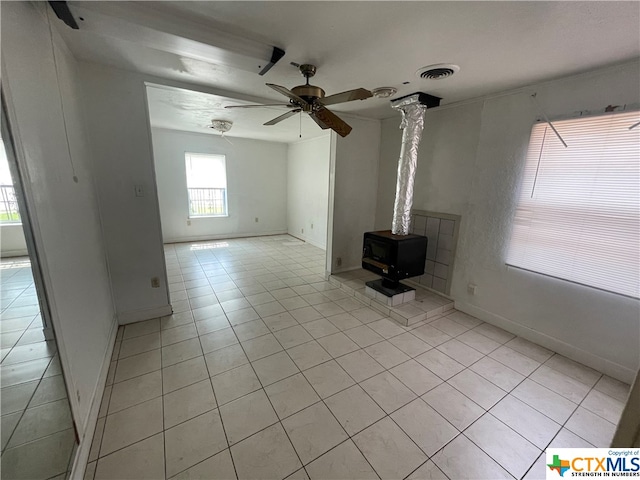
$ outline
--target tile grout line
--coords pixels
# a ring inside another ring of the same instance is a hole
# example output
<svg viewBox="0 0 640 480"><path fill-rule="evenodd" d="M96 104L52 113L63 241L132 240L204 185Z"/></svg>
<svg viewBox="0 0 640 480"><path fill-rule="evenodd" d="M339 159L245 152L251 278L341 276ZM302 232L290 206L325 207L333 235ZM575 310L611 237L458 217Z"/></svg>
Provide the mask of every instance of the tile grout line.
<svg viewBox="0 0 640 480"><path fill-rule="evenodd" d="M112 390L109 392L104 419L104 424L100 438L98 447L98 451L96 459L96 470L94 473L94 478L98 467L100 463L100 459L108 455L101 456L102 450L102 444L104 439L104 435L106 430L106 425L109 414L109 410L113 391L113 387L115 384L115 374L117 373L119 358L115 360L116 365L114 372L113 380L110 386ZM119 329L122 328L122 333L121 337L120 342L124 342L124 331L127 326L119 326ZM116 342L118 341L119 331L116 335ZM120 350L118 353L118 357L119 357ZM107 386L105 386L106 391ZM104 395L103 400L104 402Z"/></svg>
<svg viewBox="0 0 640 480"><path fill-rule="evenodd" d="M162 446L164 465L164 479L168 478L168 468L166 442L166 434L165 411L164 384L164 379L162 363L162 349L163 345L162 329L160 332L160 364L161 368L160 372L160 389L161 397L162 433ZM159 321L160 325L161 328L161 321ZM105 425L106 428L106 422Z"/></svg>
<svg viewBox="0 0 640 480"><path fill-rule="evenodd" d="M302 465L302 469L304 469L306 475L309 477L308 473L306 469L306 466L300 457L292 442L286 429L282 424L282 420L277 413L274 408L272 400L266 392L265 387L254 368L252 362L250 362L251 367L258 380L262 386L262 388L265 392L265 396L266 396L273 410L276 414L276 418L278 418L278 422L280 423L281 427L287 436L287 437L295 452L301 465ZM273 331L270 331L270 332L276 340L287 356L292 363L297 366L298 372L295 374L291 376L302 374L306 381L309 383L308 381L302 372L297 365L293 360L287 351L275 335L273 335ZM311 388L313 389L325 406L329 411L333 416L333 414L324 401L320 395L318 395L317 391L315 391L315 388L310 383ZM245 351L243 344L242 346L242 342L240 342L240 345L246 357L246 349ZM344 432L344 428L336 418L336 422L340 425ZM274 382L274 384L291 377L290 375L290 377L285 377L287 378L279 380L276 382ZM345 430L345 433L349 439L351 438L347 432ZM292 474L299 470L300 469L296 469ZM313 405L320 402L315 402ZM295 412L293 415L300 412ZM323 455L327 452L325 452L320 455ZM239 339L236 334L236 339L237 337L239 341ZM309 408L309 406L308 406L304 408ZM287 310L285 309L285 311L289 311ZM308 464L310 463L312 462L308 462ZM375 471L375 470L376 469L372 470ZM235 334L235 329L234 332ZM279 353L281 352L276 352ZM265 358L267 357L262 357ZM285 417L288 418L290 417ZM270 427L265 427L268 428ZM316 459L312 460L313 461ZM237 476L237 471L236 474Z"/></svg>
<svg viewBox="0 0 640 480"><path fill-rule="evenodd" d="M249 365L250 365L255 375L262 387L263 392L264 390L264 394L268 401L277 419L277 422L264 428L260 430L260 432L276 424L280 424L280 426L284 432L297 457L303 470L305 466L291 439L278 414L274 407L271 399L267 393L263 382L258 375L256 370L251 361L249 361ZM289 357L294 364L298 370L298 372L292 375L285 378L272 383L271 385L277 383L282 380L289 378L301 372L293 360ZM248 361L248 356L246 355L246 351L240 341L240 346L242 349L245 356ZM289 476L299 470L298 468L286 476ZM247 439L246 438L237 442L236 443L237 445ZM259 432L255 432L255 433L251 435L247 438L249 438ZM305 473L308 475L305 468ZM236 338L240 339L236 335ZM281 352L277 352L275 355ZM267 358L266 356L262 358ZM237 471L236 474L237 476Z"/></svg>
<svg viewBox="0 0 640 480"><path fill-rule="evenodd" d="M572 412L564 423L560 425L560 429L558 431L542 451L542 454L544 454L546 450L560 433L565 429L583 440L591 445L591 442L590 442L571 430L566 427L566 424L575 413L582 404L587 397L589 393L594 390L597 384L604 376L604 374L600 374L599 378L596 381L587 394L583 399ZM535 461L527 471L524 476L526 476L533 467L535 463Z"/></svg>
<svg viewBox="0 0 640 480"><path fill-rule="evenodd" d="M289 416L292 416L320 402L322 402L325 407L331 414L337 423L342 429L347 436L347 440L341 442L330 449L326 452L324 452L321 454L316 458L307 463L307 465L311 463L324 455L330 451L348 440L351 440L362 456L369 465L374 473L379 477L381 477L380 476L369 460L364 454L360 448L357 444L353 439L353 436L348 433L342 424L335 415L333 411L329 407L326 403L326 399L321 396L317 391L311 382L309 382L305 375L303 371L301 370L300 372L319 398L320 398L320 401L306 407L298 412L296 412ZM332 359L322 363L309 368L308 370L312 368L314 368L325 363L329 363L331 361L335 361L339 368L341 368L343 372L344 371L351 380L355 382L354 385L351 385L343 389L336 392L328 397L326 398L329 398L357 385L358 386L359 386L372 401L386 414L385 410L373 399L365 389L360 386L360 382L357 382L336 360L332 355L327 352L326 351L322 345L317 342L317 339L313 339L321 346L319 347L328 354L331 358ZM291 357L286 349L284 349L285 353L289 356L290 359L295 365L295 361ZM369 355L364 350L364 348L357 345L360 347L358 351L362 351L366 354ZM385 418L384 416L383 418L378 420L372 424L378 423L381 420ZM366 430L365 429L370 427L371 425L370 425L361 430L362 431ZM301 462L305 468L305 473L306 471L306 466L305 464ZM378 363L373 358L369 356L374 362ZM368 378L373 378L371 377L378 375L376 374ZM355 434L360 433L359 431ZM279 342L277 338L275 339ZM349 353L348 353L344 355L348 355ZM382 365L380 367L384 368ZM385 369L384 371L389 371ZM386 416L391 416L387 414ZM350 353L354 353L355 352L350 352ZM413 439L410 440L413 442ZM322 338L324 337L320 337L318 338ZM280 421L282 422L282 418ZM294 445L294 449L295 451L295 447ZM421 448L420 451L422 451ZM354 327L357 328L359 327ZM341 357L336 357L339 358ZM290 417L285 417L288 418ZM285 431L286 433L286 428ZM308 471L307 474L308 476Z"/></svg>
<svg viewBox="0 0 640 480"><path fill-rule="evenodd" d="M231 452L231 447L222 416L222 413L220 409L221 405L218 404L218 399L213 385L212 378L208 363L206 361L204 353L204 349L202 345L201 337L198 332L198 337L200 348L203 353L203 358L209 379L209 383L211 387L217 407L219 416L226 442L229 456L231 459L232 464L236 478L238 478L237 468L235 464L235 460ZM188 468L192 468L192 466ZM234 333L235 336L235 330Z"/></svg>
<svg viewBox="0 0 640 480"><path fill-rule="evenodd" d="M322 362L319 364L315 365L312 367L309 368L313 368L316 366L323 365L321 364L327 363L333 360L337 360L337 358L342 358L340 357L356 352L354 351L355 352L350 352L346 354L336 357L332 357L332 358L324 362ZM253 361L255 361L260 360L264 358L267 358L281 352L282 351L286 351L286 349L284 349L282 350L274 353L260 358ZM269 333L256 337L251 338L247 340L245 340L245 342L251 340L262 337L263 336L269 335ZM225 373L235 368L239 368L239 366L238 366L220 373L220 374ZM220 348L208 353L212 353L215 351L220 350L225 348L227 347L222 347ZM179 363L183 363L185 361L187 361L189 360L185 360L182 362L179 362L175 364L169 366L177 365ZM313 339L315 340L310 340L309 342L305 342L305 343L309 343L313 341L317 341L317 339ZM469 398L467 395L462 392L459 392L468 398ZM363 350L365 349L361 347L357 350L355 351ZM186 385L183 387L180 388L186 388L187 386L194 385L192 384L188 385ZM238 343L234 345L241 345L243 343L241 342ZM400 364L396 365L397 366L407 362L410 360L408 360ZM511 394L508 392L507 391L505 396ZM465 371L467 369L470 369L470 367L465 367ZM444 383L448 383L448 380L444 380ZM527 379L529 377L525 377L523 380L523 381ZM451 385L453 388L457 388L455 386ZM182 341L187 341L191 339L186 339L188 340L184 340ZM502 388L498 386L496 387L500 388L502 391ZM389 369L384 369L387 371L389 371ZM289 377L285 377L285 378L289 378L291 376L287 376ZM391 371L390 373L393 375L393 374ZM323 337L318 337L321 338L325 338ZM297 374L295 374L291 375L292 376ZM176 343L180 343L182 342L178 342ZM476 372L471 371L474 373ZM473 402L473 399L469 399L472 400ZM234 346L233 345L229 345L232 346ZM394 369L395 367L395 366L393 367ZM510 390L513 391L513 390L514 389ZM503 399L504 397L504 396L502 397ZM395 337L390 337L393 338ZM380 343L382 342L377 342ZM376 344L371 344L374 345ZM291 347L294 348L296 347ZM369 347L364 347L367 348ZM431 347L434 348L436 347ZM414 358L416 357L411 357ZM145 375L147 374L142 374ZM137 377L132 377L135 378ZM126 381L128 380L123 380ZM117 382L120 383L122 382ZM247 394L243 395L244 396ZM229 403L231 402L226 402ZM480 361L479 359L478 361ZM163 368L165 368L164 366ZM140 376L142 376L141 374ZM283 378L282 380L284 380ZM195 383L197 383L196 381ZM514 388L516 388L515 386ZM172 393L171 391L170 393ZM365 352L366 354L366 351ZM250 362L251 364L251 361ZM394 376L395 378L395 375ZM474 402L475 404L475 401Z"/></svg>
<svg viewBox="0 0 640 480"><path fill-rule="evenodd" d="M232 325L229 321L229 327L224 327L227 328L231 327L233 330L235 336L238 341L238 345L241 347L244 354L252 368L252 370L258 379L258 380L262 386L261 390L265 390L265 395L266 393L265 387L262 381L259 377L258 377L254 367L253 366L253 362L278 354L282 352L285 352L287 356L299 370L299 368L295 362L294 362L287 349L285 349L279 339L275 335L275 333L279 331L284 329L275 330L271 330L271 328L269 328L269 332L262 335L259 335L255 337L245 339L244 342L245 342L271 334L276 340L277 342L283 350L271 354L263 357L258 358L252 361L248 360L243 342L240 342L238 337L233 327L236 327L242 324ZM389 340L405 333L411 333L411 330L418 328L423 325L427 325L432 322L438 319L439 318L446 318L446 315L442 316L431 318L430 321L425 321L424 323L420 322L412 329L408 329L404 331L404 332L397 335L395 335L391 337L387 337L383 335L381 335L382 339L378 342L375 342L375 343L366 347L360 347L360 345L358 345L359 348L353 352L349 352L343 355L336 357L332 356L334 355L329 354L330 358L330 359L315 366L310 368L313 368L322 364L327 363L331 361L336 361L336 362L340 367L344 372L344 370L341 365L337 361L337 359L342 357L351 353L354 353L360 350L365 350L365 353L371 358L375 361L377 361L364 349L370 346L375 345L382 342L389 341ZM513 390L525 380L529 378L536 371L540 368L540 366L544 365L546 362L538 362L539 364L533 372L532 372L527 376L523 376L524 378L514 387L508 391L502 396L500 400L494 404L492 406L489 410L485 410L484 407L481 407L484 413L470 425L466 427L464 431L458 431L458 434L455 438L461 433L462 433L481 418L487 413L491 413L488 411L490 410L498 403L507 396L512 395ZM465 370L471 370L474 374L479 375L483 380L488 381L492 384L496 385L492 382L492 381L486 378L482 375L477 373L472 370L471 369L471 367L484 358L489 356L489 354L486 354L482 352L478 352L483 355L482 356L481 358L469 365L463 365L463 369L460 373L464 371ZM315 342L319 344L323 351L325 351L324 347L318 341L318 339L325 337L329 335L324 335L320 337L315 338L312 334L312 340L310 340L300 345L304 345L306 343ZM450 336L447 332L443 332L451 337L451 339L455 339L459 336L469 331L475 330L478 326L483 325L481 324L475 327L471 328L470 328L459 334L455 336L451 335ZM416 399L419 398L423 401L425 400L421 398L422 396L423 395L418 395L413 392L416 396L416 398L407 403L408 404L403 405L397 409L390 413L385 415L385 416L389 416L393 413L395 413L398 409L402 408ZM394 368L410 361L423 354L421 353L415 356L408 355L409 359L397 365L392 366L391 368ZM248 288L246 287L248 286L242 287L241 286L236 284L236 286L240 292L241 296L237 298L243 298L246 300L247 295L240 289L244 288ZM302 326L304 330L308 332L308 331L304 325L304 324L300 322L296 319L297 325L293 325L285 328L292 328L296 326ZM428 350L430 350L435 348L436 349L441 353L448 357L446 353L442 351L437 348L439 345L435 346L431 345L427 342L425 342L430 347L432 347ZM314 405L315 405L321 401L326 406L324 407L328 408L325 401L322 397L318 397L321 399L318 401L313 403L313 404L306 407L305 408L309 408ZM377 375L384 372L389 372L395 378L397 378L390 370L389 368L384 368L386 367L382 366L383 370L383 372L379 372ZM279 382L286 379L291 377L292 376L297 375L301 372L306 380L306 376L304 376L304 372L303 371L299 371L294 374L283 379L278 380L278 383ZM193 313L191 322L190 322L185 325L192 325L196 326L195 324L197 323L193 317ZM415 443L411 437L402 430L402 428L394 422L394 424L396 424L401 431ZM283 419L279 419L276 423L280 423L281 424L284 419L288 418L292 415L299 413L300 412L296 412L287 417ZM338 330L340 331L335 333L341 333L344 335L347 330L350 330L348 329L342 330L339 327ZM258 318L255 320L261 320L264 324L264 317L259 314L258 313ZM203 349L201 339L200 341L200 348L202 352L202 356L205 357L204 351ZM329 410L340 426L344 429L341 424L337 419L331 410L330 408ZM509 368L508 366L503 364L498 360L496 360L491 357L488 357L495 361L505 366L505 368ZM320 312L321 317L317 320L323 319L327 319L329 317L327 317L321 313ZM205 365L207 366L207 371L209 374L210 383L212 378L208 369L208 365L205 361ZM463 342L462 342L464 345L470 348L475 350L474 347ZM446 383L458 391L454 386L448 383L448 380L444 380L443 383ZM273 409L273 404L270 397L266 395L268 400L269 400L271 406ZM580 407L584 401L586 397L586 395L577 406ZM186 341L190 340L189 339L185 339L178 342L176 342L172 344L171 345L179 343ZM360 386L360 382L355 382L355 384L348 387L346 388L351 388L351 387L356 385ZM564 427L564 423L556 434L556 437ZM587 394L588 395L591 391L595 389L595 383L591 388ZM219 373L220 374L225 373L230 371L234 369L229 369ZM502 343L498 342L502 346L512 340L506 340L508 341ZM270 290L266 289L266 293L272 294L270 293L275 290ZM287 312L287 313L291 311L286 308L285 306L282 307L286 309L283 313ZM216 399L216 403L218 410L221 406L222 405L218 405L217 398ZM432 457L427 456L427 460L421 464L421 466ZM347 433L348 439L352 439L353 436L352 436ZM418 338L419 340L424 342L421 338L418 337L412 334L412 336ZM251 305L249 308L255 309L256 305ZM418 363L424 368L425 368L430 371L430 370L419 362ZM346 389L344 389L339 392L335 392L332 396L337 394L345 390ZM197 331L197 336L200 340L201 335ZM160 352L162 355L162 348L167 347L165 346L161 346L160 348L161 352ZM368 322L366 323L362 323L363 326L373 322ZM469 398L464 393L460 392L461 394L467 398ZM377 405L379 404L372 398L372 401ZM303 466L304 468L304 465L298 455L298 458ZM274 297L276 302L281 303L278 299ZM355 300L361 303L359 299L355 297L354 298ZM211 332L207 332L207 334L212 333L219 330L215 330ZM497 385L495 386L501 390L503 388ZM369 327L373 332L379 333L373 329ZM365 390L364 390L366 394L370 397L369 393ZM299 345L295 345L295 346L289 348L291 349L296 347L299 346ZM234 399L234 400L226 403L228 404L238 399ZM311 463L317 459L314 459L307 463ZM302 294L297 294L297 297L301 297ZM346 373L351 379L351 375L347 372ZM191 299L187 299L189 304L190 302L191 304ZM238 442L237 443L243 442L242 441L246 440L246 438ZM288 287L281 287L284 288L294 288L290 286ZM316 391L312 384L311 386L314 391ZM539 411L533 407L530 408L534 409L532 410ZM252 436L256 434L255 433L247 437L248 438ZM333 446L329 451L336 447L338 446ZM161 366L161 370L162 370L166 367ZM237 398L241 398L244 396L249 395L247 394ZM479 334L485 336L480 332L476 332ZM326 452L320 455L320 456L324 455L328 452ZM353 435L356 435L361 432L357 432ZM522 355L521 353L516 350L516 352ZM438 329L437 327L433 326L431 327ZM494 340L492 338L488 337L490 340ZM285 434L286 432L288 437L288 434L285 428ZM517 434L521 436L518 432L514 432ZM345 442L342 442L337 445L340 445ZM269 425L271 426L269 426L264 428L268 428L273 425ZM407 353L402 350L401 351L406 354ZM601 374L599 378L603 378ZM364 379L361 381L365 381L368 379ZM399 378L398 380L402 383L403 383ZM567 398L561 395L560 395L561 397L565 398ZM506 426L512 430L507 424ZM366 304L363 304L364 307L366 307ZM321 293L323 292L319 291L317 292L323 294ZM193 308L192 307L191 312L193 312ZM186 386L182 387L180 388L186 388ZM279 418L278 414L275 416ZM335 303L333 300L330 302ZM549 358L553 358L553 355L550 357ZM292 444L290 437L289 440ZM480 447L483 452L485 451ZM262 289L265 286L261 286ZM313 305L311 307L315 309ZM239 368L239 366L237 367L233 367L235 368ZM220 350L218 349L217 349L213 351ZM213 385L211 382L212 387L213 389ZM452 319L452 321L454 321L455 322L456 321ZM214 353L212 352L214 351L210 352L208 353ZM596 381L596 385L597 383L599 381ZM379 421L383 419L379 419L378 421ZM368 428L370 427L364 427L366 428L364 429ZM228 438L227 440L227 445L228 443ZM233 455L232 457L232 462L233 460ZM536 457L536 461L537 459L539 457ZM235 463L234 465L234 470L235 468ZM200 298L198 297L193 297L196 298ZM247 322L242 322L245 323L249 323ZM355 328L359 328L357 327L352 327ZM228 272L228 274L230 273L232 272ZM195 287L193 288L197 288L199 287ZM252 294L250 295L254 295L256 294ZM225 315L226 317L226 313L225 311ZM387 317L383 317L383 319L385 318ZM519 337L515 337L513 338L517 338ZM179 362L177 363L181 363L183 362ZM277 383L277 382L273 382L273 383ZM473 399L469 400L473 401ZM391 420L393 421L393 417ZM374 424L376 423L378 422L374 422ZM295 448L294 446L294 450L295 452ZM305 471L306 473L306 469L305 467ZM237 476L237 472L236 470L236 474ZM203 321L206 320L205 318ZM466 328L466 325L462 325L465 326ZM454 360L455 362L455 359L451 359ZM245 363L243 366L246 365ZM535 380L531 380L534 381L535 383ZM596 415L598 414L593 413ZM499 418L498 421L500 421ZM309 322L304 322L307 323ZM334 334L329 334L332 335ZM347 336L349 339L348 335ZM134 338L136 337L131 337ZM449 341L448 339L447 342ZM226 347L221 347L224 348ZM501 347L496 347L499 348ZM563 372L558 372L561 373ZM372 377L367 377L370 378ZM215 396L215 391L214 394ZM250 392L253 393L255 392ZM163 395L164 397L164 392ZM513 397L516 398L518 397ZM574 411L575 413L575 408ZM566 425L566 420L565 423ZM226 436L226 431L225 434ZM297 450L296 453L297 455Z"/></svg>
<svg viewBox="0 0 640 480"><path fill-rule="evenodd" d="M37 381L38 383L32 394L30 396L28 401L25 405L24 409L22 409L20 417L9 437L6 442L4 448L1 450L3 455L8 449L17 447L21 445L13 446L9 446L14 435L25 415L29 405L33 399L38 389L41 384L48 369L52 364L55 357L55 354L50 360ZM37 440L37 438L30 440L26 443ZM19 385L30 382L24 382L15 385ZM65 397L68 400L67 394ZM44 438L43 436L38 438Z"/></svg>
<svg viewBox="0 0 640 480"><path fill-rule="evenodd" d="M403 405L397 409L390 413L385 416L390 417L391 421L400 428L400 429L420 450L422 452L426 454L415 442L404 430L401 426L397 424L393 418L391 416L392 413L394 413L405 406L419 398L423 401L422 397L423 396L419 395L417 397L406 404ZM458 430L459 433L453 438L457 438L458 435L462 434L469 428L475 423L478 421L487 414L491 412L488 411L491 409L484 409L484 407L480 406L484 411L484 413L473 422L465 428L466 429L462 431ZM496 464L500 465L502 469L503 468L505 467L501 465L501 464L494 459L486 452L479 446L478 447L482 449L481 450L496 462ZM509 395L509 392L505 392L505 393L497 403L496 401L496 404L508 395ZM381 408L379 404L371 397L370 396L366 390L364 390L367 395ZM515 430L514 433L523 438L528 442L529 441L517 432ZM474 363L481 360L483 358L488 355L481 352L478 353L480 353L484 356L483 357L475 362ZM463 395L468 398L475 403L476 402L472 400L474 399L470 399L467 395L462 392L459 392ZM472 365L466 366L465 364L465 368L462 371L470 369L470 366ZM446 383L450 385L451 387L455 388L455 386L449 384L447 379L443 382ZM396 378L394 374L387 369L384 370L390 373ZM369 348L367 347L359 347L361 348L359 349L364 351L365 348ZM514 431L508 425L504 425L508 428L512 431ZM427 459L425 462L429 460L431 456L427 455ZM342 358L340 357L332 357L333 360L336 360L336 358ZM360 385L360 382L356 382L357 385ZM456 338L456 336L452 336L452 339ZM368 378L373 378L371 377L378 375L376 374ZM462 333L457 336L461 335L466 332L466 331ZM442 353L446 355L446 353L444 352L440 352ZM346 354L341 356L343 356L348 355L349 353ZM378 423L381 419L376 422L373 423ZM504 391L499 386L500 390ZM534 445L535 449L536 448L538 447ZM437 346L431 348L437 348ZM375 344L380 343L382 342L378 342ZM367 380L368 379L364 379L363 381ZM474 348L470 346L468 346L471 348ZM527 378L529 377L525 377L525 380ZM470 438L469 440L471 440L473 444L473 442ZM468 329L467 331L470 330L472 329ZM370 427L366 427L365 429L368 428ZM322 338L324 337L320 337L318 338ZM317 341L317 337L315 340ZM376 360L372 358L374 361ZM324 399L322 399L323 401L324 403ZM494 405L492 407L496 405L494 403ZM327 362L324 363L328 363L328 360ZM471 371L474 373L476 372ZM338 391L336 394L339 393ZM499 419L496 420L500 421ZM358 351L360 351L359 350L355 350ZM365 353L367 353L366 350ZM524 380L524 379L522 380L523 382ZM414 394L416 393L414 392L413 392ZM351 435L350 438L352 438ZM453 440L454 439L450 440L453 441ZM436 328L438 327L433 327ZM447 342L449 341L448 339ZM353 353L355 352L350 352ZM348 372L347 373L349 376ZM331 411L330 408L329 410ZM446 417L445 420L446 422ZM537 456L536 459L537 461ZM356 326L355 328L357 328ZM445 331L444 333L446 333ZM393 338L392 336L391 338ZM374 343L373 345L375 345ZM504 345L503 343L502 345ZM455 360L454 358L453 360ZM382 373L381 371L380 373ZM350 388L349 386L348 388ZM515 386L514 388L516 388ZM307 406L306 408L308 408ZM433 408L432 406L431 408ZM384 416L383 418L385 418ZM502 421L501 423L503 423ZM443 446L442 448L444 448ZM420 468L419 466L418 468ZM384 409L383 410L384 412ZM337 418L336 419L337 421ZM466 435L465 436L466 438ZM357 447L357 444L356 445ZM535 464L535 461L534 462Z"/></svg>

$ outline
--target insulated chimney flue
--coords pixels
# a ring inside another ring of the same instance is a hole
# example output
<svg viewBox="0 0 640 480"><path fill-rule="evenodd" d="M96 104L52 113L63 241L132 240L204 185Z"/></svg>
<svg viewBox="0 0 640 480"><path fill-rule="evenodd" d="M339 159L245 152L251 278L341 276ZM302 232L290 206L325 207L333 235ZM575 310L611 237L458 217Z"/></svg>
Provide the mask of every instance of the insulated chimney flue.
<svg viewBox="0 0 640 480"><path fill-rule="evenodd" d="M392 228L392 234L397 235L409 235L411 209L413 201L415 175L417 166L418 149L424 125L424 114L427 108L439 106L441 98L420 92L419 92L390 101L391 107L401 111L402 119L400 126L403 130L402 143L398 166L396 192Z"/></svg>

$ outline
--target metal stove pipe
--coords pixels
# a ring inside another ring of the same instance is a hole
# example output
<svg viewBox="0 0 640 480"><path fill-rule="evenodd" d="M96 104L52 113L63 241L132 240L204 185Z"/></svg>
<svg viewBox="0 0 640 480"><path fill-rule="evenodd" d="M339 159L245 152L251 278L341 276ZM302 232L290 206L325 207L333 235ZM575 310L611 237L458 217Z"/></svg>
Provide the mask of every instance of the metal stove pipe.
<svg viewBox="0 0 640 480"><path fill-rule="evenodd" d="M440 98L419 92L391 101L391 107L400 110L402 117L400 126L403 130L402 145L398 164L396 193L392 226L392 233L396 235L409 235L411 210L413 201L415 174L417 166L418 150L424 124L424 114L427 108L439 106Z"/></svg>

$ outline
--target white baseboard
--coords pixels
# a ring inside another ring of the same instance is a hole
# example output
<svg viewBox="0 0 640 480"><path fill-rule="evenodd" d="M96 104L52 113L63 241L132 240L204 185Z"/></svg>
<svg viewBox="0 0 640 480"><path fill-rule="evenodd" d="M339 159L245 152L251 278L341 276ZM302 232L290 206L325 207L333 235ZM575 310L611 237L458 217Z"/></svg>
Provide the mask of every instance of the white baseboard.
<svg viewBox="0 0 640 480"><path fill-rule="evenodd" d="M200 241L217 240L226 239L243 238L264 236L281 235L289 233L285 230L276 230L278 231L263 232L241 233L211 234L196 236L174 237L169 237L163 238L163 243L167 244L172 243L182 243Z"/></svg>
<svg viewBox="0 0 640 480"><path fill-rule="evenodd" d="M55 340L55 338L53 330L51 327L43 327L42 329L45 340Z"/></svg>
<svg viewBox="0 0 640 480"><path fill-rule="evenodd" d="M335 269L330 272L330 276L332 274L345 273L351 271L357 270L363 268L361 267L363 266L359 265L358 266L354 266L342 267Z"/></svg>
<svg viewBox="0 0 640 480"><path fill-rule="evenodd" d="M288 232L288 235L310 244L319 248L326 251L326 245L316 241L309 238L304 235L300 234Z"/></svg>
<svg viewBox="0 0 640 480"><path fill-rule="evenodd" d="M141 321L153 319L172 314L172 306L168 304L163 306L145 309L136 310L124 312L118 314L118 321L120 325L124 325Z"/></svg>
<svg viewBox="0 0 640 480"><path fill-rule="evenodd" d="M116 339L118 328L118 322L116 317L114 316L108 343L104 355L101 369L91 401L91 406L85 424L84 432L78 432L80 439L80 443L77 449L70 476L70 480L83 480L88 459L100 409L101 403L105 388L108 371L110 366Z"/></svg>
<svg viewBox="0 0 640 480"><path fill-rule="evenodd" d="M0 254L1 259L2 258L7 258L23 256L28 256L28 251L26 248L24 249L6 250L2 250Z"/></svg>
<svg viewBox="0 0 640 480"><path fill-rule="evenodd" d="M552 337L544 333L537 331L508 319L482 309L474 305L465 302L455 301L455 308L477 318L544 347L626 383L631 383L635 377L637 371L616 363Z"/></svg>

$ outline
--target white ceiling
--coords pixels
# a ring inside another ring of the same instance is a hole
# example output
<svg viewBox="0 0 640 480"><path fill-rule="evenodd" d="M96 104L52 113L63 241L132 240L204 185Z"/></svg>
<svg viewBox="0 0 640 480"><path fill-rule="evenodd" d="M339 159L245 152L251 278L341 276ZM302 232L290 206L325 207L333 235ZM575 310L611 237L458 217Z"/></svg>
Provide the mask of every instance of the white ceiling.
<svg viewBox="0 0 640 480"><path fill-rule="evenodd" d="M273 126L263 126L264 123L286 112L285 108L272 107L252 109L224 109L228 105L237 105L250 104L248 102L227 97L160 85L147 84L147 94L151 125L155 127L209 134L219 136L221 133L209 127L212 119L228 120L234 122L231 130L223 135L227 137L237 137L286 143L291 143L301 139L307 139L329 134L321 129L305 114L298 114Z"/></svg>
<svg viewBox="0 0 640 480"><path fill-rule="evenodd" d="M184 121L184 130L196 128L200 131L213 116L198 109L199 104L223 104L233 98L280 102L285 98L265 85L266 81L291 88L304 80L290 62L317 64L318 72L311 82L324 88L327 95L358 87L370 89L382 86L398 87L398 96L420 91L443 97L443 104L450 103L628 61L640 57L640 2L507 1L497 2L299 1L233 1L177 2L69 2L72 12L82 11L86 18L78 31L60 27L68 46L80 60L96 62L214 89L217 96L205 97L172 91L155 91L151 108L163 113L162 120L151 116L154 123L169 126ZM219 43L220 34L247 40L253 45L278 46L286 51L286 56L263 77L216 56L186 41L196 39L211 44ZM294 116L276 127L264 127L259 124L278 115L279 111L252 109L227 115L236 122L230 134L241 131L254 138L281 138L282 129L298 134L299 120ZM373 98L330 107L337 112L348 112L372 118L384 118L394 115L387 100ZM118 21L123 20L173 34L171 47L143 37L127 37ZM437 63L456 63L462 68L452 78L435 81L417 79L415 73L420 67ZM119 10L105 21L101 35L90 30L94 13L116 4ZM319 128L309 121L309 129Z"/></svg>

